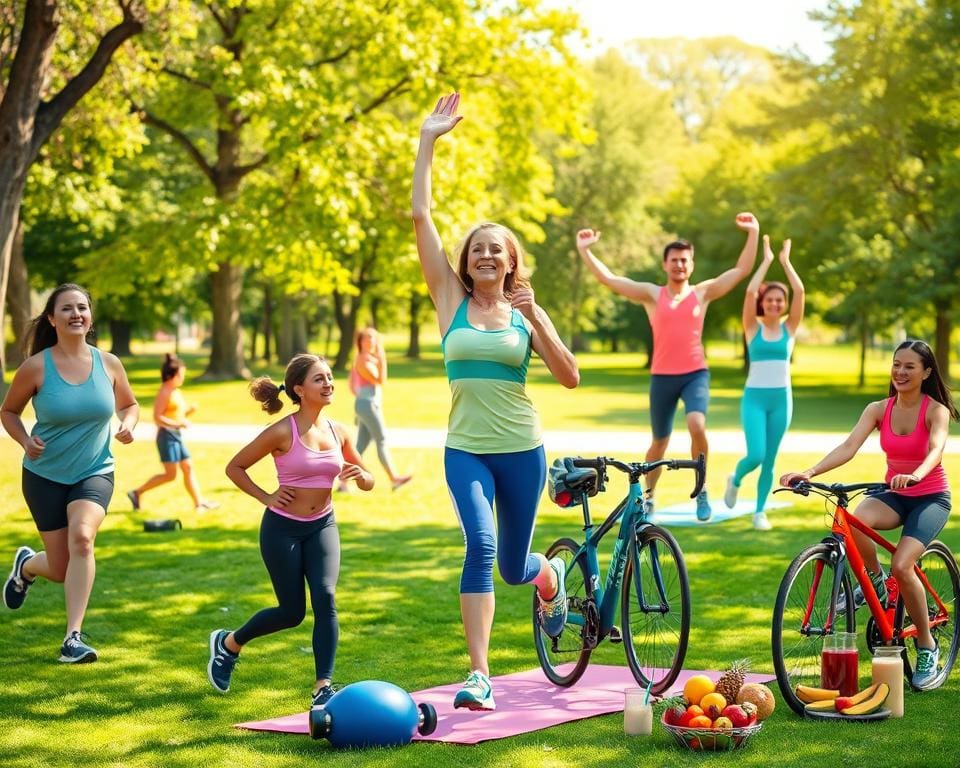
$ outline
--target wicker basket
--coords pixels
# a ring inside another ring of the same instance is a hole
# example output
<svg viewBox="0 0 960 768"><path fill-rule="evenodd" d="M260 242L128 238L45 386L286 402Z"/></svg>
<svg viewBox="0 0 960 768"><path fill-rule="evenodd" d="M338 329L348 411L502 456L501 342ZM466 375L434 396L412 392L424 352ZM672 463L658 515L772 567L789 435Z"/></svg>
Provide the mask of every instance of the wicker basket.
<svg viewBox="0 0 960 768"><path fill-rule="evenodd" d="M667 732L671 734L678 744L692 751L726 751L740 748L745 745L750 738L761 729L762 723L758 722L749 726L721 730L705 728L692 728L668 724L661 717L661 724Z"/></svg>

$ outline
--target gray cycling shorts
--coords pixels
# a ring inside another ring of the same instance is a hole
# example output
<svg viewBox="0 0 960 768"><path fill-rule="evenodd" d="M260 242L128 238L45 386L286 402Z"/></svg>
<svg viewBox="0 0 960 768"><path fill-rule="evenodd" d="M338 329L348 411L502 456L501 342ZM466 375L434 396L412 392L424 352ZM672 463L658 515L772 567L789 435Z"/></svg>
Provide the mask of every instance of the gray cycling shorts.
<svg viewBox="0 0 960 768"><path fill-rule="evenodd" d="M870 497L880 501L897 513L902 522L903 528L902 535L912 537L927 545L936 537L945 526L951 510L951 492L936 493L919 496L907 496L891 491L885 491Z"/></svg>

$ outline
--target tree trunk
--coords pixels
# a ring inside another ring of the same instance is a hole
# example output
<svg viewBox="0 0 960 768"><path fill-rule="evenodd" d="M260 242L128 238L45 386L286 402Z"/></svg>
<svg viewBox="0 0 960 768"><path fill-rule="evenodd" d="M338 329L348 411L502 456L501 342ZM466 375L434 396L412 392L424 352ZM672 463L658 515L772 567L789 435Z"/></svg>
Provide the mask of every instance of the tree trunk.
<svg viewBox="0 0 960 768"><path fill-rule="evenodd" d="M866 354L870 336L868 319L865 315L860 318L860 351L858 383L858 388L863 388L865 385Z"/></svg>
<svg viewBox="0 0 960 768"><path fill-rule="evenodd" d="M271 361L271 343L273 328L273 294L271 286L268 284L264 286L263 309L263 329L264 341L263 360L268 363Z"/></svg>
<svg viewBox="0 0 960 768"><path fill-rule="evenodd" d="M419 312L424 298L414 290L411 293L409 308L409 330L408 347L406 353L407 359L419 359L421 353L419 337L420 329L420 323Z"/></svg>
<svg viewBox="0 0 960 768"><path fill-rule="evenodd" d="M109 325L111 336L111 353L119 357L128 357L132 354L130 346L132 335L132 326L128 321L122 320L110 320Z"/></svg>
<svg viewBox="0 0 960 768"><path fill-rule="evenodd" d="M30 290L27 267L24 256L22 222L17 226L13 243L6 299L12 326L13 340L7 347L5 360L6 364L15 367L20 365L24 358L23 342L32 316Z"/></svg>
<svg viewBox="0 0 960 768"><path fill-rule="evenodd" d="M211 288L213 316L211 353L208 367L202 378L209 380L220 380L249 378L250 373L245 365L242 328L240 321L240 299L243 287L243 270L242 266L226 263L218 263L216 271L211 274Z"/></svg>
<svg viewBox="0 0 960 768"><path fill-rule="evenodd" d="M250 347L248 357L252 360L256 360L257 347L259 331L259 323L253 322L250 331Z"/></svg>
<svg viewBox="0 0 960 768"><path fill-rule="evenodd" d="M359 296L352 299L348 300L336 290L333 295L334 303L334 315L340 335L337 354L332 368L341 371L346 371L349 358L352 350L353 340L356 330L356 314L360 303Z"/></svg>
<svg viewBox="0 0 960 768"><path fill-rule="evenodd" d="M950 382L950 343L952 328L952 323L948 305L938 303L934 304L935 312L935 326L934 353L938 366L945 381Z"/></svg>
<svg viewBox="0 0 960 768"><path fill-rule="evenodd" d="M68 79L60 91L41 102L41 93L49 78L49 69L54 44L60 25L58 0L25 0L22 27L0 107L0 327L5 316L7 287L13 245L27 174L40 149L67 114L102 77L114 53L126 40L142 31L145 13L141 0L121 0L122 21L105 33L95 51L80 71ZM0 344L0 382L5 368L4 344Z"/></svg>

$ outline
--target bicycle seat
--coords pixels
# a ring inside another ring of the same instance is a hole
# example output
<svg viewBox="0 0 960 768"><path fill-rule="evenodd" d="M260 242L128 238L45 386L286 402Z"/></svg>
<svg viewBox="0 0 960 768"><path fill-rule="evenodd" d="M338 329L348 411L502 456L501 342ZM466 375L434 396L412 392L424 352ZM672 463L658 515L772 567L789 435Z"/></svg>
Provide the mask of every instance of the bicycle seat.
<svg viewBox="0 0 960 768"><path fill-rule="evenodd" d="M548 470L548 492L551 500L562 507L570 507L581 502L583 492L592 497L597 491L597 473L595 469L574 467L572 458L567 457L563 459L556 459Z"/></svg>
<svg viewBox="0 0 960 768"><path fill-rule="evenodd" d="M588 486L595 483L597 476L596 470L591 468L574 468L566 472L565 481L568 487L572 489L578 489L582 488L589 490Z"/></svg>

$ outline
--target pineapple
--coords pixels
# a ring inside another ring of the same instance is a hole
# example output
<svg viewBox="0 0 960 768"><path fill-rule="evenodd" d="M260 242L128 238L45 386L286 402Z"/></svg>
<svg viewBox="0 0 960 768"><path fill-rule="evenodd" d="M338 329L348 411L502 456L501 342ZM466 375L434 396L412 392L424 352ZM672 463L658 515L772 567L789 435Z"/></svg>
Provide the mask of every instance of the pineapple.
<svg viewBox="0 0 960 768"><path fill-rule="evenodd" d="M730 667L718 680L716 684L716 691L722 695L729 703L736 702L738 693L744 682L745 673L749 669L750 663L749 659L744 658L733 662Z"/></svg>

